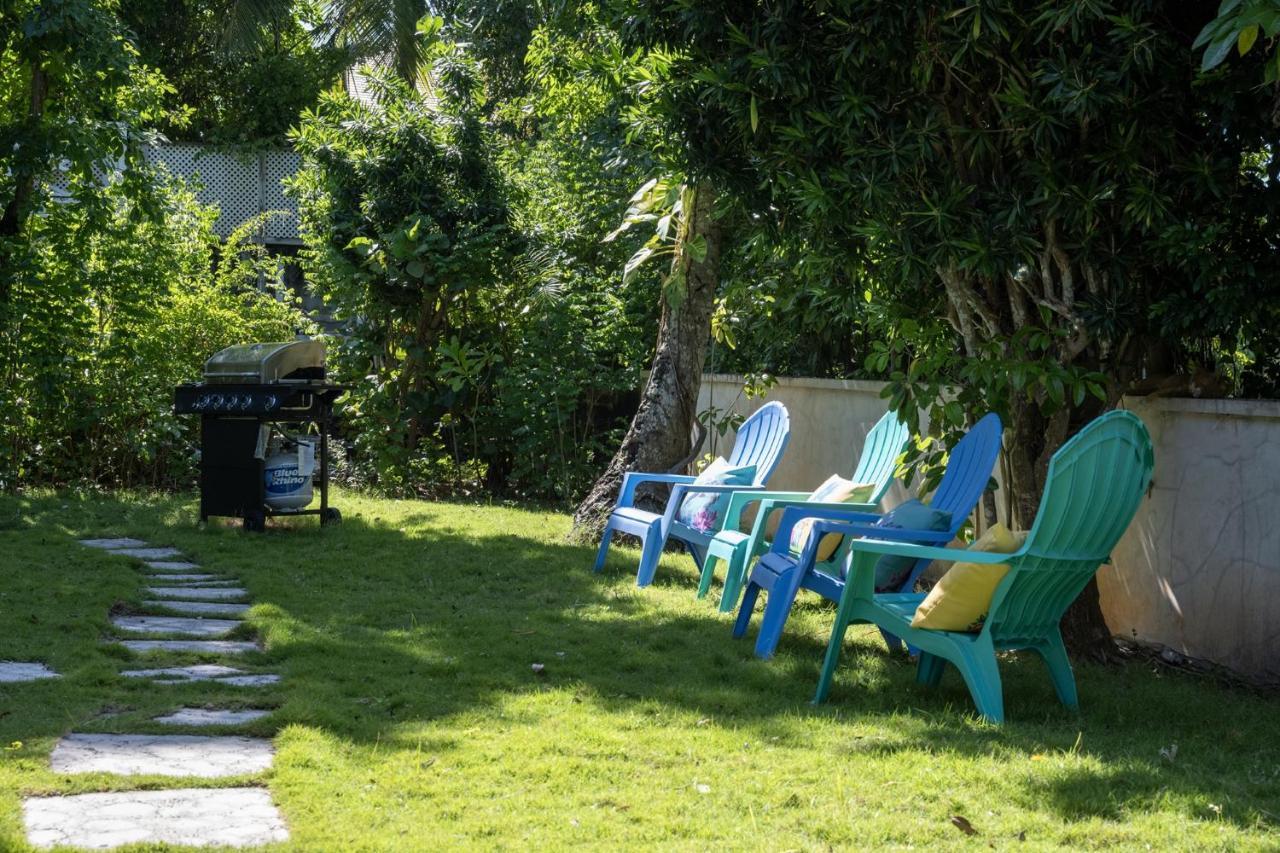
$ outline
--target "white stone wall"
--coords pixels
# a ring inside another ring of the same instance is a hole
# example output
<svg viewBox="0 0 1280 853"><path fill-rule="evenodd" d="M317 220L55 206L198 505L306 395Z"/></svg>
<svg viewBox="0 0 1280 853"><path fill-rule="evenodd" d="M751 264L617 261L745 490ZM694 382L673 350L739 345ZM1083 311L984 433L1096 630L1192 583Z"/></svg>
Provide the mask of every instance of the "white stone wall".
<svg viewBox="0 0 1280 853"><path fill-rule="evenodd" d="M1123 404L1142 418L1152 433L1157 458L1153 489L1099 579L1104 614L1114 634L1172 647L1183 654L1224 665L1252 678L1280 682L1280 401L1204 400L1127 398ZM786 404L793 420L791 442L769 486L787 490L811 489L832 473L850 474L867 431L886 409L878 382L783 378L764 399L745 400L740 376L705 376L699 399L699 411L712 407L748 413L771 399ZM722 438L712 433L706 449L723 454L731 444L732 433ZM886 503L893 505L905 497L906 491L897 485Z"/></svg>

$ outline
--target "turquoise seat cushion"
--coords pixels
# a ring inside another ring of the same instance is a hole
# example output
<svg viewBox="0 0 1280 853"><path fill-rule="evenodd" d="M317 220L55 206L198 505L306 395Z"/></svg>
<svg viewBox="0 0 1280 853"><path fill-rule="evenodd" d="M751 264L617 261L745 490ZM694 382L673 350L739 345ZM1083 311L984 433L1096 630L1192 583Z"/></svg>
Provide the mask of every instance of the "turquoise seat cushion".
<svg viewBox="0 0 1280 853"><path fill-rule="evenodd" d="M708 533L718 530L731 497L730 492L699 492L694 490L698 484L709 485L751 485L755 477L756 465L733 466L721 457L717 458L700 473L683 500L676 516L677 521L699 532Z"/></svg>
<svg viewBox="0 0 1280 853"><path fill-rule="evenodd" d="M947 530L951 527L952 516L950 512L931 508L918 500L913 499L903 503L889 511L873 526L908 530L941 531ZM915 563L915 558L896 555L886 555L877 562L875 568L875 589L877 593L897 591L907 579Z"/></svg>

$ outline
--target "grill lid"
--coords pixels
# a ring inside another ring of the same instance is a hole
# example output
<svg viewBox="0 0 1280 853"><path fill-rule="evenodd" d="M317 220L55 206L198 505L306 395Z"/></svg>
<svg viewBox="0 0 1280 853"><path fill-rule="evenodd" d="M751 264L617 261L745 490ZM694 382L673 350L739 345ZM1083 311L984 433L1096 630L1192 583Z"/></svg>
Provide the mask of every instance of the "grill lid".
<svg viewBox="0 0 1280 853"><path fill-rule="evenodd" d="M323 381L325 377L325 346L322 341L301 339L293 341L235 345L219 351L205 363L204 378L208 383L266 383Z"/></svg>

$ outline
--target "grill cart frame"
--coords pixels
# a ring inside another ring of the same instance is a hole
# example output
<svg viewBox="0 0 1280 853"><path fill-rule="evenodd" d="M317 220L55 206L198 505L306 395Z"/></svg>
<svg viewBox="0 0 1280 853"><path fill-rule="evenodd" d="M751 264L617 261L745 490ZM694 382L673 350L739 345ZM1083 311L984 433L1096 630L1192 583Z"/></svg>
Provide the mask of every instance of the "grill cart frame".
<svg viewBox="0 0 1280 853"><path fill-rule="evenodd" d="M221 351L206 363L204 382L179 385L175 390L175 413L201 415L200 466L200 516L202 523L212 516L241 517L246 530L263 531L268 517L316 515L323 526L341 521L341 513L329 504L329 433L332 428L334 401L347 389L324 382L324 350L322 342L301 340L293 342L240 346ZM274 509L267 504L266 481L267 439L273 429L285 435L299 434L314 424L319 434L319 452L311 483L319 492L318 508Z"/></svg>

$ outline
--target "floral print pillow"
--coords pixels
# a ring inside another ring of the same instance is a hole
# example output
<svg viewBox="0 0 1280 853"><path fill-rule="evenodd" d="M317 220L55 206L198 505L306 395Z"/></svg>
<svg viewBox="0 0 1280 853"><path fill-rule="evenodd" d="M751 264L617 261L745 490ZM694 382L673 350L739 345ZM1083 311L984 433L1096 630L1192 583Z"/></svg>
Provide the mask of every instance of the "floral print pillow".
<svg viewBox="0 0 1280 853"><path fill-rule="evenodd" d="M752 485L756 469L754 465L735 467L721 457L717 458L700 473L686 494L676 515L678 522L706 534L718 530L731 496L731 492L704 492L692 491L696 485Z"/></svg>

